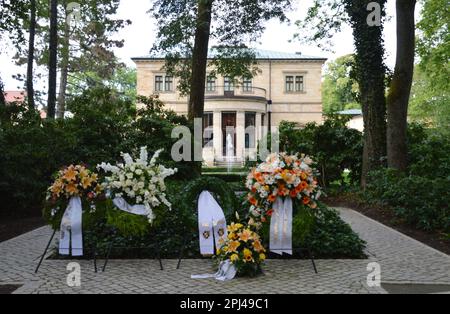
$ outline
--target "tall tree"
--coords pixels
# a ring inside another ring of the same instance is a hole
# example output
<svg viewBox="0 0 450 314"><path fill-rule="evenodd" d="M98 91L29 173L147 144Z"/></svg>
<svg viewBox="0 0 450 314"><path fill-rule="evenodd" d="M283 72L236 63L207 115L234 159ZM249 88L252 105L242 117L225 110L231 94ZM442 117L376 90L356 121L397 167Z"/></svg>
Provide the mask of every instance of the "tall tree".
<svg viewBox="0 0 450 314"><path fill-rule="evenodd" d="M385 82L386 74L386 68L384 62L383 27L382 23L378 26L368 24L368 5L374 1L368 0L345 0L346 11L350 18L350 23L353 29L354 42L356 49L354 74L360 87L360 101L362 106L364 121L364 148L362 178L361 183L364 188L366 185L369 172L382 166L386 155L386 103L385 94L386 86ZM385 10L386 0L378 1L380 8L380 19L384 16Z"/></svg>
<svg viewBox="0 0 450 314"><path fill-rule="evenodd" d="M389 90L387 111L388 115L387 140L387 147L388 167L402 171L406 171L408 164L407 129L407 124L408 108L414 72L415 46L415 14L416 0L397 0L396 4L397 18L397 51L396 64L394 73Z"/></svg>
<svg viewBox="0 0 450 314"><path fill-rule="evenodd" d="M77 6L73 6L73 2L67 0L63 0L60 10L62 16L59 21L61 31L59 35L60 77L57 117L64 116L67 91L67 87L69 76L74 73L84 72L95 73L100 78L99 83L104 79L107 80L113 77L115 71L123 67L114 54L113 49L123 47L124 40L113 39L113 35L119 30L132 22L128 20L119 19L115 16L120 4L120 0L81 0L77 2Z"/></svg>
<svg viewBox="0 0 450 314"><path fill-rule="evenodd" d="M27 15L28 9L28 0L0 0L0 50L5 48L9 48L10 42L7 41L5 37L12 41L15 45L20 47L25 41L25 32L23 28L24 21L26 21L28 17Z"/></svg>
<svg viewBox="0 0 450 314"><path fill-rule="evenodd" d="M6 104L4 92L4 87L3 82L0 76L0 106L4 106Z"/></svg>
<svg viewBox="0 0 450 314"><path fill-rule="evenodd" d="M48 91L47 114L47 119L55 119L56 101L57 70L58 64L57 65L58 54L58 5L57 0L50 0L50 25L49 48L49 59L48 66L49 74Z"/></svg>
<svg viewBox="0 0 450 314"><path fill-rule="evenodd" d="M34 58L35 46L36 24L36 17L37 11L36 0L30 0L30 10L29 33L28 51L27 66L27 71L26 86L27 91L28 105L30 109L35 109L34 86Z"/></svg>
<svg viewBox="0 0 450 314"><path fill-rule="evenodd" d="M263 22L275 18L286 21L285 10L291 6L291 0L156 0L151 11L158 22L159 29L158 40L153 50L166 54L166 71L180 78L178 88L183 94L190 95L189 112L189 118L203 117L205 92L206 70L209 65L212 75L220 74L232 77L253 76L257 71L254 60L254 54L250 49L246 49L246 43L253 42L260 37L265 28ZM208 64L208 48L211 38L218 44L214 54Z"/></svg>
<svg viewBox="0 0 450 314"><path fill-rule="evenodd" d="M386 68L384 63L383 24L385 13L386 0L381 0L376 2L369 0L347 0L343 1L329 0L323 1L315 0L313 5L309 10L305 20L296 23L304 32L296 36L306 41L312 40L318 42L323 42L328 45L333 35L341 30L342 25L346 23L352 26L355 46L356 50L354 67L352 75L358 83L360 91L360 102L363 110L365 131L364 136L364 153L361 185L365 186L367 182L367 173L383 165L386 154L386 107L385 88Z"/></svg>
<svg viewBox="0 0 450 314"><path fill-rule="evenodd" d="M205 92L207 64L209 44L211 25L213 0L198 0L197 27L196 25L195 37L192 60L192 77L195 78L191 80L191 92L188 110L188 117L191 121L195 118L203 118L203 109L205 98Z"/></svg>

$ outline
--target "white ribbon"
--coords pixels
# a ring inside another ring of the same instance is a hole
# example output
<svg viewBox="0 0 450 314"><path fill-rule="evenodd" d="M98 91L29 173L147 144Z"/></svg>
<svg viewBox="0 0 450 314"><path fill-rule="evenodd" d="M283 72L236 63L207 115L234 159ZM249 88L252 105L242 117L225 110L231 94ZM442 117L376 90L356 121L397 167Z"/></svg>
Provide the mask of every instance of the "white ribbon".
<svg viewBox="0 0 450 314"><path fill-rule="evenodd" d="M273 213L271 221L270 232L270 250L274 253L281 255L284 253L291 255L293 254L292 243L292 234L293 212L293 204L292 199L288 197L284 200L279 196L273 206Z"/></svg>
<svg viewBox="0 0 450 314"><path fill-rule="evenodd" d="M154 219L153 213L150 207L146 207L145 205L132 205L128 204L126 200L122 198L117 198L113 199L113 202L116 207L121 210L135 215L153 217Z"/></svg>
<svg viewBox="0 0 450 314"><path fill-rule="evenodd" d="M227 281L231 280L235 278L237 274L237 270L235 266L231 263L232 262L228 260L220 263L218 272L216 274L194 275L191 276L192 279L203 279L214 278L219 281Z"/></svg>
<svg viewBox="0 0 450 314"><path fill-rule="evenodd" d="M198 205L198 219L200 243L200 251L202 255L215 255L214 244L215 244L217 249L221 247L221 240L225 241L228 235L226 219L223 210L211 194L210 192L205 191L200 194Z"/></svg>
<svg viewBox="0 0 450 314"><path fill-rule="evenodd" d="M83 256L83 246L82 223L82 205L80 197L73 197L69 200L69 204L64 214L61 222L60 233L59 251L60 255L70 255L70 247L72 250L72 256L78 257L79 256Z"/></svg>

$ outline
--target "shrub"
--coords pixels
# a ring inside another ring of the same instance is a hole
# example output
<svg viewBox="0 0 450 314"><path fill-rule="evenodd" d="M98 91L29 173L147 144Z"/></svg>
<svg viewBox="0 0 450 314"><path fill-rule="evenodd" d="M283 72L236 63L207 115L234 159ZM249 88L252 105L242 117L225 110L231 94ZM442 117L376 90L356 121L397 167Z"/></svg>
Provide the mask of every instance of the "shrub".
<svg viewBox="0 0 450 314"><path fill-rule="evenodd" d="M323 187L329 187L333 182L337 182L342 185L351 184L356 184L360 183L363 148L363 140L362 135L358 130L349 129L346 125L347 120L336 117L330 117L321 125L314 123L307 124L303 129L298 129L294 123L286 122L282 122L280 128L280 149L285 152L292 153L304 153L314 157L318 169L321 173L320 181ZM346 169L351 170L347 180L343 175Z"/></svg>
<svg viewBox="0 0 450 314"><path fill-rule="evenodd" d="M365 241L361 240L357 234L352 230L350 226L341 219L338 212L320 203L313 216L309 210L307 211L297 208L294 215L293 222L293 244L294 248L311 249L316 258L329 259L343 258L350 259L362 259L366 257L364 250L366 246ZM270 224L265 224L262 232L262 236L267 247L269 247L269 238Z"/></svg>
<svg viewBox="0 0 450 314"><path fill-rule="evenodd" d="M433 129L426 129L422 126L417 124L413 124L409 126L408 133L409 155L409 163L410 161L409 173L413 175L423 176L430 178L444 178L450 175L450 138Z"/></svg>
<svg viewBox="0 0 450 314"><path fill-rule="evenodd" d="M450 211L448 205L450 202L450 177L442 178L431 178L413 175L401 175L392 170L386 169L370 173L371 178L370 183L367 188L366 196L369 201L393 208L395 214L406 222L420 229L428 231L438 230L446 233L450 233Z"/></svg>
<svg viewBox="0 0 450 314"><path fill-rule="evenodd" d="M156 97L140 97L143 108L137 111L132 101L124 99L109 89L100 88L88 90L83 94L68 101L68 108L74 116L63 120L49 121L42 121L37 111L30 111L24 106L14 106L0 107L0 187L0 200L3 205L0 214L7 215L39 215L47 187L51 184L53 174L62 167L72 164L86 164L92 168L101 162L114 162L119 159L122 151L137 153L142 146L147 146L151 154L162 147L165 151L161 156L162 162L165 166L179 168L178 176L187 179L198 176L192 169L195 164L183 162L175 163L170 156L172 144L176 141L170 137L174 126L189 126L185 118L177 116L174 112L163 109L163 105Z"/></svg>

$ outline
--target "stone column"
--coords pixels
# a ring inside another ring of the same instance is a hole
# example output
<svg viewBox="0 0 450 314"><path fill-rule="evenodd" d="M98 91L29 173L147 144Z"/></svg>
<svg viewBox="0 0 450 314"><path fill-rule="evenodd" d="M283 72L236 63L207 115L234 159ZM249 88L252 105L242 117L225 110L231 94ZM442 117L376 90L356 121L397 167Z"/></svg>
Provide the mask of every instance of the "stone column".
<svg viewBox="0 0 450 314"><path fill-rule="evenodd" d="M261 113L257 113L256 116L256 135L255 133L256 141L256 145L257 147L258 143L262 138L262 115Z"/></svg>
<svg viewBox="0 0 450 314"><path fill-rule="evenodd" d="M223 157L223 151L222 153L223 147L222 142L223 138L222 131L222 112L218 110L215 110L213 114L213 120L214 126L213 124L214 134L213 139L215 154L215 159L222 159Z"/></svg>
<svg viewBox="0 0 450 314"><path fill-rule="evenodd" d="M237 113L236 130L236 135L237 139L236 150L237 156L236 156L238 160L244 160L245 158L244 154L245 144L245 112L238 111Z"/></svg>

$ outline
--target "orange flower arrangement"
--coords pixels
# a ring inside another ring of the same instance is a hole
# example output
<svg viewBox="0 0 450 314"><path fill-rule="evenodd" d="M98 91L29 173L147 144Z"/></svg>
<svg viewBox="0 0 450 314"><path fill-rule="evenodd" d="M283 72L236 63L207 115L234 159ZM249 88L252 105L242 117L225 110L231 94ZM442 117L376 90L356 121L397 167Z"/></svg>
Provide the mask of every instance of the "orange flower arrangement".
<svg viewBox="0 0 450 314"><path fill-rule="evenodd" d="M102 188L98 181L98 175L92 172L82 165L72 165L61 170L56 174L54 183L52 185L48 190L47 199L55 201L61 198L68 199L75 196L93 198L97 195L102 193Z"/></svg>
<svg viewBox="0 0 450 314"><path fill-rule="evenodd" d="M284 198L289 197L303 205L313 209L317 208L317 201L320 197L321 191L316 178L317 172L312 166L314 161L306 155L289 155L283 153L279 154L273 154L268 157L266 161L251 171L247 178L246 186L249 190L248 200L251 206L250 213L253 222L257 223L262 222L266 222L270 216L268 213L271 212L273 204L280 198Z"/></svg>

